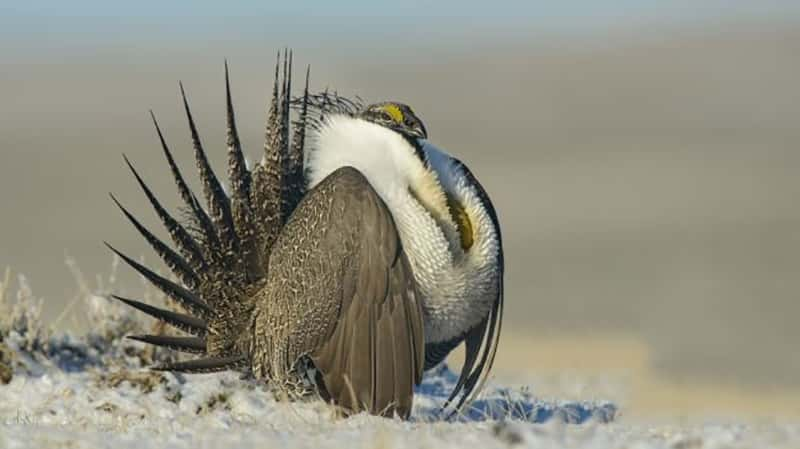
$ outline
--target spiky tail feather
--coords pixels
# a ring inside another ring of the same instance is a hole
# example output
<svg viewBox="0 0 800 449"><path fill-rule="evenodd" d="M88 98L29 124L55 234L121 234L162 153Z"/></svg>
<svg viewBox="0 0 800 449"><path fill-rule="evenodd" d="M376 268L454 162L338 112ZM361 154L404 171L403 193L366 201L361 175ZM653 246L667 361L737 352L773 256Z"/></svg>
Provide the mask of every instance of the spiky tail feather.
<svg viewBox="0 0 800 449"><path fill-rule="evenodd" d="M179 84L182 101L188 122L194 155L208 211L204 209L189 187L177 165L154 115L151 113L160 144L180 195L189 213L189 223L182 223L167 212L126 156L125 161L169 235L175 249L154 235L112 195L112 199L126 217L176 276L180 284L164 277L108 245L124 261L182 307L187 313L161 309L130 299L113 296L126 304L192 336L139 335L129 337L137 341L198 355L196 359L159 366L154 369L194 373L248 368L247 350L240 337L249 325L252 293L260 287L269 269L267 262L273 244L281 228L304 194L303 155L309 103L307 70L303 106L295 121L290 120L292 53L284 50L283 58L279 52L275 70L275 80L265 130L264 158L252 171L248 170L236 127L227 60L225 66L226 134L230 196L225 191L209 163L191 112L183 83Z"/></svg>

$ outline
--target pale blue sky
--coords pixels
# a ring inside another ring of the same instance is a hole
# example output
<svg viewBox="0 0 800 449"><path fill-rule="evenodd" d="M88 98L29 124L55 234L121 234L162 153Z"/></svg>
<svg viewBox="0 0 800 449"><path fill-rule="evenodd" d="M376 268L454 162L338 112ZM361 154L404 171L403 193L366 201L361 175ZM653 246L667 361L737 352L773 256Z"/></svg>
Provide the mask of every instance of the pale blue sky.
<svg viewBox="0 0 800 449"><path fill-rule="evenodd" d="M140 0L136 2L93 0L64 1L60 0L4 1L0 5L0 9L6 17L25 18L43 16L80 18L89 21L93 18L125 17L131 20L158 18L247 17L262 16L291 17L343 17L378 18L382 20L440 18L454 17L500 20L512 18L525 18L536 21L541 20L568 21L575 18L592 17L602 21L612 18L643 16L691 17L696 14L709 15L755 14L760 15L781 14L788 11L800 12L800 5L794 0L599 0L560 2L550 1L499 0L489 1L452 0L426 1L405 0L393 2L383 2L363 0L335 0L286 1L282 2L250 0L234 2L224 2L208 0L176 1Z"/></svg>
<svg viewBox="0 0 800 449"><path fill-rule="evenodd" d="M29 36L56 34L65 39L98 37L113 39L130 33L180 37L203 35L209 37L222 33L235 33L243 36L302 30L304 34L336 32L340 34L379 31L385 36L399 36L436 31L463 33L475 27L484 29L570 33L588 29L682 23L696 24L705 21L755 19L800 20L800 1L794 0L590 0L586 1L460 0L378 2L365 0L255 1L224 2L207 0L181 1L140 0L133 2L94 0L58 0L18 1L0 0L0 37Z"/></svg>

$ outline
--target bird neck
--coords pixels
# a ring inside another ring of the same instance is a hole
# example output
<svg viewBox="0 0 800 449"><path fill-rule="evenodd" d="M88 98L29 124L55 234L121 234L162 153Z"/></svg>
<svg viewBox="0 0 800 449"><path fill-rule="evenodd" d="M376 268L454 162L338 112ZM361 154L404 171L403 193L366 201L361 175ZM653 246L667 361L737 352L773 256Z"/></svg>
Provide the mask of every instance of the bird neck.
<svg viewBox="0 0 800 449"><path fill-rule="evenodd" d="M437 166L434 172L415 154L415 149L398 133L365 121L345 116L329 117L322 127L310 136L306 163L309 177L309 186L313 187L338 168L351 166L359 170L386 204L394 219L405 252L411 264L426 316L425 323L426 342L439 342L460 336L484 319L496 297L499 275L498 271L499 237L485 209L456 164L451 164L444 154L427 143L429 161ZM458 228L448 207L449 199L457 201L470 221L473 240L469 248L463 248Z"/></svg>
<svg viewBox="0 0 800 449"><path fill-rule="evenodd" d="M499 269L496 262L500 244L487 217L474 217L476 230L474 244L467 250L453 251L450 243L434 219L410 196L405 202L390 205L405 252L410 262L422 301L425 318L425 338L427 343L434 343L448 340L461 336L486 317L495 299L499 286Z"/></svg>

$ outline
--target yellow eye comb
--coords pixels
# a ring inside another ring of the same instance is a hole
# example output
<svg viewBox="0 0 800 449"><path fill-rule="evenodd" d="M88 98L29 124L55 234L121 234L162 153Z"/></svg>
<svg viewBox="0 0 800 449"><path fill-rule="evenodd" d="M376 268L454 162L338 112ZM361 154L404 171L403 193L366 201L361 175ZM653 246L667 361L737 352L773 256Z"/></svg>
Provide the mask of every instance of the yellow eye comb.
<svg viewBox="0 0 800 449"><path fill-rule="evenodd" d="M404 120L404 115L400 108L396 105L392 103L389 103L382 106L381 109L387 113L397 124L402 124Z"/></svg>

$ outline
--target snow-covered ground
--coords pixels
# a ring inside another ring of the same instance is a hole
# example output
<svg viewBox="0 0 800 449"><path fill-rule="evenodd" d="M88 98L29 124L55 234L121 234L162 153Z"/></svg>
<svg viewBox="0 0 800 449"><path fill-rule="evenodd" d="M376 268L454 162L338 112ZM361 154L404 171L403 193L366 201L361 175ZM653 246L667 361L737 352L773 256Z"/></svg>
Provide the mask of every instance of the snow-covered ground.
<svg viewBox="0 0 800 449"><path fill-rule="evenodd" d="M343 419L321 402L297 403L278 402L262 385L240 379L233 373L188 376L160 375L143 369L107 368L95 363L103 358L92 349L65 339L54 364L25 360L36 368L16 375L8 385L0 387L0 447L141 448L145 447L190 448L218 447L223 448L370 448L374 447L473 448L510 447L649 448L795 447L800 438L800 426L749 427L744 425L644 426L615 421L616 407L609 403L541 402L523 392L492 387L471 416L451 421L440 419L433 412L442 401L439 389L452 382L451 373L441 372L429 377L417 398L413 418L407 422L362 415ZM80 366L84 357L90 361Z"/></svg>
<svg viewBox="0 0 800 449"><path fill-rule="evenodd" d="M501 446L508 440L538 438L525 423L571 422L587 431L613 419L616 409L610 403L550 403L538 401L524 392L494 389L465 416L450 422L436 415L448 386L452 386L453 374L445 369L427 378L417 397L413 419L407 422L360 415L349 418L340 417L332 408L318 401L299 403L280 402L261 384L239 378L235 373L183 376L156 373L134 367L105 368L101 363L102 355L78 342L64 340L53 355L56 363L40 363L23 353L24 364L35 368L17 375L2 390L0 406L0 442L8 447L51 447L56 443L68 443L73 447L342 447L404 446L407 442L422 446L460 445ZM498 424L505 420L513 424L506 426Z"/></svg>
<svg viewBox="0 0 800 449"><path fill-rule="evenodd" d="M720 423L663 425L626 422L617 405L608 401L574 401L542 400L526 388L509 388L491 383L477 402L456 419L448 419L438 413L457 376L444 366L427 375L417 392L411 420L387 419L362 414L345 418L323 402L280 402L265 385L230 373L185 376L148 371L147 364L172 356L166 352L155 353L139 343L124 339L125 334L143 331L151 324L103 296L84 291L90 321L96 324L89 335L52 334L39 321L37 304L22 278L16 302L0 300L0 448L47 447L96 448L152 447L181 448L363 448L419 447L428 448L557 447L598 448L649 448L796 447L800 439L800 425ZM3 377L3 367L11 369L11 378Z"/></svg>

